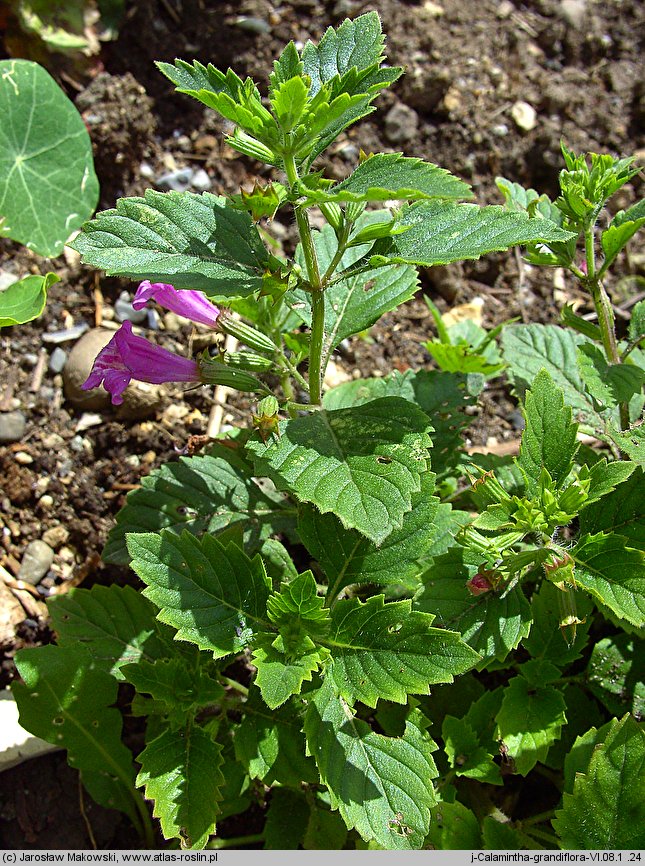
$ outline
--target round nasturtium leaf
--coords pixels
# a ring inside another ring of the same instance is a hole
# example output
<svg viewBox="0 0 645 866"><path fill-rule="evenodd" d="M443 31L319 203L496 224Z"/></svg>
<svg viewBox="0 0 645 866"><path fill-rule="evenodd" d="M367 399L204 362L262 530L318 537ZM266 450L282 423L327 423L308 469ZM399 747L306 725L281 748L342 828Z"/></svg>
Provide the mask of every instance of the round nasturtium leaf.
<svg viewBox="0 0 645 866"><path fill-rule="evenodd" d="M93 164L91 141L78 111L47 71L34 62L23 60L2 60L0 65L0 219L2 234L25 245L39 254L50 257L59 255L68 239L93 213L98 200L99 187Z"/></svg>
<svg viewBox="0 0 645 866"><path fill-rule="evenodd" d="M55 274L50 272L44 276L38 275L30 275L16 282L0 293L0 328L29 322L41 315L44 310L48 289L61 279Z"/></svg>

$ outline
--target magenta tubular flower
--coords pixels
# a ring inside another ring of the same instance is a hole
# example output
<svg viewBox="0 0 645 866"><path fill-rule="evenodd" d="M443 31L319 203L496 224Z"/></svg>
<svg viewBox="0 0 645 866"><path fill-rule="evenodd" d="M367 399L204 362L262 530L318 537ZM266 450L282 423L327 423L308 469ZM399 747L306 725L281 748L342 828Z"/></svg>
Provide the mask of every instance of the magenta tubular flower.
<svg viewBox="0 0 645 866"><path fill-rule="evenodd" d="M95 359L91 373L81 387L86 391L95 388L102 384L111 395L112 403L117 406L123 402L122 394L132 379L155 384L170 382L200 382L197 362L183 357L151 343L147 340L132 333L132 324L126 320L108 344Z"/></svg>
<svg viewBox="0 0 645 866"><path fill-rule="evenodd" d="M202 292L193 290L177 290L171 284L157 283L152 283L148 280L144 280L137 289L132 305L135 310L142 309L149 300L153 300L165 308L194 322L200 323L215 328L220 313L219 309L208 300Z"/></svg>

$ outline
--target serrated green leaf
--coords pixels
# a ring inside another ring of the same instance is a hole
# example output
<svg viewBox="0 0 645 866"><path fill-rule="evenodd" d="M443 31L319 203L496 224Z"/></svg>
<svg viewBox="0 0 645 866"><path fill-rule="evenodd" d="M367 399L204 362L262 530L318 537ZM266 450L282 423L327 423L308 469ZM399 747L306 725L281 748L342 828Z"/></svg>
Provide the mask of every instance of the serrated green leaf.
<svg viewBox="0 0 645 866"><path fill-rule="evenodd" d="M253 455L258 472L271 478L280 489L290 490L300 501L311 502L323 512L334 512L346 528L357 530L378 544L403 523L403 515L412 508L412 494L420 489L422 474L428 470L429 425L426 414L405 400L387 397L357 407L332 411L322 410L280 424L280 438L276 441L264 444L259 438L248 443L247 450Z"/></svg>
<svg viewBox="0 0 645 866"><path fill-rule="evenodd" d="M308 158L306 167L349 125L372 111L370 104L380 91L394 82L404 72L400 68L381 66L384 56L384 38L377 12L369 12L352 20L346 19L337 30L329 27L317 46L308 40L302 51L303 72L311 78L310 96L315 96L326 89L331 99L346 94L351 97L364 97L321 132L320 136Z"/></svg>
<svg viewBox="0 0 645 866"><path fill-rule="evenodd" d="M645 717L645 641L626 634L619 634L601 640L594 646L585 675L588 688L612 714L617 715L629 712L638 719Z"/></svg>
<svg viewBox="0 0 645 866"><path fill-rule="evenodd" d="M120 809L138 823L132 756L121 740L122 714L113 706L117 699L117 681L94 664L89 650L82 646L57 647L53 644L21 651L16 655L16 665L24 682L13 681L12 689L20 714L20 724L31 733L57 746L67 748L69 764L80 771L83 783L96 802L108 808Z"/></svg>
<svg viewBox="0 0 645 866"><path fill-rule="evenodd" d="M591 623L590 615L593 606L587 597L578 591L575 596L577 617L583 622L576 627L575 637L572 643L568 644L560 628L562 617L560 602L562 591L545 579L531 600L532 623L530 635L523 642L524 648L535 658L549 661L561 667L568 665L580 657L588 639L588 633Z"/></svg>
<svg viewBox="0 0 645 866"><path fill-rule="evenodd" d="M582 536L570 553L575 563L575 583L604 604L619 617L640 628L645 627L645 552L628 547L628 539L618 534L607 535L601 532L596 534Z"/></svg>
<svg viewBox="0 0 645 866"><path fill-rule="evenodd" d="M149 694L156 701L166 704L169 709L178 708L183 716L200 707L208 706L220 700L224 693L223 687L204 670L187 663L186 658L159 659L153 662L140 660L135 664L124 665L122 672L126 680L134 686L138 693Z"/></svg>
<svg viewBox="0 0 645 866"><path fill-rule="evenodd" d="M556 387L563 392L565 404L573 409L573 420L585 426L586 430L595 431L604 429L604 421L588 395L577 365L577 348L585 341L583 337L571 330L552 325L531 324L527 325L513 325L505 328L502 333L502 353L509 367L507 372L517 394L522 397L542 368L548 371Z"/></svg>
<svg viewBox="0 0 645 866"><path fill-rule="evenodd" d="M345 530L337 518L330 514L323 515L311 505L301 506L299 513L298 533L311 555L319 562L328 579L328 598L333 599L348 585L368 582L379 585L411 583L420 572L419 561L427 552L436 535L434 520L438 505L438 499L432 495L434 476L428 472L421 480L422 490L412 495L412 509L404 515L401 528L393 531L383 543L378 547L354 530Z"/></svg>
<svg viewBox="0 0 645 866"><path fill-rule="evenodd" d="M587 730L588 725L585 726L585 733L576 737L571 749L564 759L564 792L572 794L576 777L580 774L584 774L587 770L595 748L603 744L611 727L611 721L603 725L593 726Z"/></svg>
<svg viewBox="0 0 645 866"><path fill-rule="evenodd" d="M481 743L489 748L498 745L494 737L495 729L495 718L501 707L504 695L504 690L501 686L493 690L487 690L471 703L464 716L464 720L477 732Z"/></svg>
<svg viewBox="0 0 645 866"><path fill-rule="evenodd" d="M243 81L230 69L223 73L211 64L206 67L197 61L191 64L177 58L174 65L158 61L157 66L176 86L178 92L189 95L211 108L265 144L271 146L280 142L280 132L275 119L262 103L260 92L250 77Z"/></svg>
<svg viewBox="0 0 645 866"><path fill-rule="evenodd" d="M272 710L281 706L292 696L300 693L304 681L311 681L314 673L327 656L324 650L319 649L309 637L303 635L294 649L279 635L261 633L255 636L252 662L257 670L255 681L267 706Z"/></svg>
<svg viewBox="0 0 645 866"><path fill-rule="evenodd" d="M502 785L502 780L499 766L493 762L493 757L480 742L478 734L468 723L466 719L459 719L448 714L444 719L442 729L442 737L444 741L444 748L452 767L458 776L464 776L495 785Z"/></svg>
<svg viewBox="0 0 645 866"><path fill-rule="evenodd" d="M539 688L550 684L557 681L561 678L561 671L556 665L547 660L541 659L530 659L517 667L518 672L531 686Z"/></svg>
<svg viewBox="0 0 645 866"><path fill-rule="evenodd" d="M458 850L471 849L478 850L481 846L481 836L479 823L474 813L460 802L456 800L452 802L441 802L432 809L430 831L426 843L439 850Z"/></svg>
<svg viewBox="0 0 645 866"><path fill-rule="evenodd" d="M206 193L199 194L146 190L144 197L119 198L116 208L99 213L95 219L85 224L71 246L80 253L85 263L104 270L107 274L170 283L179 289L186 288L202 290L211 298L227 300L246 296L262 287L262 277L270 258L249 215L234 208L223 198Z"/></svg>
<svg viewBox="0 0 645 866"><path fill-rule="evenodd" d="M329 409L344 408L365 403L378 398L388 396L399 396L417 405L426 412L434 429L431 435L433 444L432 453L433 470L440 476L450 471L459 463L464 445L461 431L473 421L464 411L467 406L474 406L483 381L480 377L437 371L422 370L414 372L410 370L401 375L396 371L383 378L361 379L346 383L327 392L323 400L324 406Z"/></svg>
<svg viewBox="0 0 645 866"><path fill-rule="evenodd" d="M456 545L455 537L460 530L472 520L468 512L452 508L451 503L440 503L433 522L433 542L423 558L426 568L432 559L440 556Z"/></svg>
<svg viewBox="0 0 645 866"><path fill-rule="evenodd" d="M325 290L325 343L323 351L323 364L327 362L334 349L345 339L369 328L385 313L391 311L414 296L418 286L418 275L414 267L394 265L369 271L334 282ZM313 236L320 269L323 274L331 263L339 244L332 226L327 225ZM311 327L312 314L310 293L300 291L292 293L291 308L301 321ZM348 250L339 262L337 272L343 271L360 259L369 248L370 244L362 244ZM300 246L295 257L304 265ZM364 225L367 220L361 220L358 225Z"/></svg>
<svg viewBox="0 0 645 866"><path fill-rule="evenodd" d="M309 705L305 721L305 732L309 749L316 761L322 781L330 791L332 808L339 810L348 827L355 829L365 841L373 840L386 850L406 850L420 848L429 828L431 807L436 802L431 780L438 775L432 755L437 746L419 727L418 718L415 714L407 721L404 736L391 738L374 733L367 724L356 717L344 699L336 693L329 671L325 681Z"/></svg>
<svg viewBox="0 0 645 866"><path fill-rule="evenodd" d="M518 464L523 471L527 482L527 495L533 497L538 495L542 485L541 478L545 468L558 489L562 486L570 472L577 449L577 425L571 421L571 409L565 405L562 392L555 386L547 370L543 369L538 373L525 397L525 410L526 426L522 436Z"/></svg>
<svg viewBox="0 0 645 866"><path fill-rule="evenodd" d="M273 61L273 71L270 75L270 83L271 91L274 91L281 84L296 76L302 75L303 68L299 53L293 41L291 41L285 46L277 60Z"/></svg>
<svg viewBox="0 0 645 866"><path fill-rule="evenodd" d="M157 531L168 529L178 532L185 528L197 536L203 533L215 534L236 525L243 529L246 549L255 552L270 533L284 531L294 522L295 513L290 514L284 496L261 486L253 478L249 465L229 449L216 445L205 456L181 457L177 462L168 463L141 479L141 487L129 493L124 507L120 510L103 552L105 562L128 565L129 559L124 534Z"/></svg>
<svg viewBox="0 0 645 866"><path fill-rule="evenodd" d="M270 621L278 625L286 621L292 623L295 618L304 623L309 622L315 627L319 627L329 619L329 610L324 607L324 599L318 595L316 582L311 571L306 571L299 575L292 581L282 584L279 592L274 593L268 598L267 609Z"/></svg>
<svg viewBox="0 0 645 866"><path fill-rule="evenodd" d="M490 378L503 370L505 365L501 363L490 363L484 355L474 350L470 346L462 344L454 345L444 343L437 341L429 341L422 344L441 369L449 372L469 374L478 373Z"/></svg>
<svg viewBox="0 0 645 866"><path fill-rule="evenodd" d="M584 507L579 516L579 528L582 535L592 535L599 532L616 533L625 537L630 547L645 551L645 500L643 496L643 490L645 482L645 474L642 469L638 469L609 495L604 496L601 501ZM623 465L623 461L609 464L607 468Z"/></svg>
<svg viewBox="0 0 645 866"><path fill-rule="evenodd" d="M0 292L0 328L29 322L40 316L44 310L48 291L51 286L61 279L55 274L50 272L44 276L36 275L28 276L12 284L6 289Z"/></svg>
<svg viewBox="0 0 645 866"><path fill-rule="evenodd" d="M259 555L251 559L232 541L225 546L209 535L199 539L185 531L179 536L164 529L160 534L138 534L128 536L128 549L132 559L132 568L148 586L142 593L161 609L157 617L177 630L176 640L188 640L202 649L212 651L215 658L242 651L254 638L256 633L270 628L266 615L266 602L271 588Z"/></svg>
<svg viewBox="0 0 645 866"><path fill-rule="evenodd" d="M167 729L145 747L137 759L142 766L137 778L137 786L145 786L145 797L154 801L153 815L159 819L165 839L180 839L183 848L200 849L205 847L208 837L215 832L215 819L218 811L217 802L221 796L220 789L223 784L221 746L213 740L209 734L197 725L191 724L177 731Z"/></svg>
<svg viewBox="0 0 645 866"><path fill-rule="evenodd" d="M538 762L544 761L550 745L559 738L561 728L566 722L564 699L558 689L552 686L532 687L525 678L516 675L505 689L502 705L496 717L498 739L502 740L502 746L509 759L513 761L516 772L524 776L528 774Z"/></svg>
<svg viewBox="0 0 645 866"><path fill-rule="evenodd" d="M302 792L277 787L272 790L266 817L266 821L263 828L265 850L295 850L300 847L310 818L310 807Z"/></svg>
<svg viewBox="0 0 645 866"><path fill-rule="evenodd" d="M585 505L586 509L615 490L616 487L624 483L632 474L636 468L634 462L617 460L609 463L605 457L593 464L590 470L590 484Z"/></svg>
<svg viewBox="0 0 645 866"><path fill-rule="evenodd" d="M43 256L54 257L59 255L68 239L94 211L98 200L99 187L93 164L92 147L89 135L81 117L73 104L44 68L27 59L0 60L0 114L4 121L0 129L0 222L5 218L2 233Z"/></svg>
<svg viewBox="0 0 645 866"><path fill-rule="evenodd" d="M626 714L620 721L614 719L604 741L593 753L586 773L576 778L572 794L563 794L563 807L556 815L553 825L564 849L636 850L645 847L645 802L642 796L642 781L645 770L645 732L641 726Z"/></svg>
<svg viewBox="0 0 645 866"><path fill-rule="evenodd" d="M371 71L374 66L378 67L384 58L384 39L378 14L373 11L351 20L347 19L335 30L329 26L318 45L308 41L302 51L303 72L312 79L311 90L312 94L316 94L323 84L343 75L353 68L360 72Z"/></svg>
<svg viewBox="0 0 645 866"><path fill-rule="evenodd" d="M325 190L308 192L308 198L314 201L334 202L350 201L359 202L399 200L405 199L409 200L431 198L454 199L467 199L473 197L471 187L444 169L420 159L404 157L402 153L374 154L360 164L348 178Z"/></svg>
<svg viewBox="0 0 645 866"><path fill-rule="evenodd" d="M622 431L610 425L607 431L612 440L627 456L641 467L645 467L645 423L638 426L630 427L628 430Z"/></svg>
<svg viewBox="0 0 645 866"><path fill-rule="evenodd" d="M270 101L273 112L280 126L284 132L289 133L298 123L302 117L308 102L308 87L302 77L297 76L279 84L279 86L273 90Z"/></svg>
<svg viewBox="0 0 645 866"><path fill-rule="evenodd" d="M476 205L430 200L416 203L403 208L396 224L398 228L406 228L403 233L387 240L378 242L373 253L384 257L385 261L397 263L401 262L429 266L467 259L476 259L489 252L505 250L512 246L529 242L565 241L572 235L544 219L531 219L524 213L507 211L499 206L480 207Z"/></svg>
<svg viewBox="0 0 645 866"><path fill-rule="evenodd" d="M623 402L629 402L634 395L640 392L645 381L645 371L634 365L628 364L608 364L601 349L594 345L586 343L578 348L578 364L581 376L589 393L603 406L612 408Z"/></svg>
<svg viewBox="0 0 645 866"><path fill-rule="evenodd" d="M48 608L60 647L84 645L89 649L94 663L118 680L124 680L121 666L143 660L151 661L166 654L168 635L165 628L157 621L155 607L138 592L128 586L121 587L114 584L109 586L94 585L90 590L73 589L67 594L54 597L50 602Z"/></svg>
<svg viewBox="0 0 645 866"><path fill-rule="evenodd" d="M244 706L244 715L240 724L235 727L234 743L237 760L241 762L251 777L259 779L266 785L279 784L298 788L302 782L318 782L318 775L313 759L305 756L305 739L302 729L302 719L298 712L297 703L293 701L277 709L269 710L261 698L258 687L250 686L248 699Z"/></svg>
<svg viewBox="0 0 645 866"><path fill-rule="evenodd" d="M218 802L218 819L220 823L226 818L232 815L238 815L246 811L251 804L253 794L248 774L240 762L236 759L231 729L233 723L223 723L222 717L215 717L204 725L204 729L219 741L222 746L221 754L222 758L221 771L224 777L224 782L219 789L221 798Z"/></svg>
<svg viewBox="0 0 645 866"><path fill-rule="evenodd" d="M332 628L325 642L331 651L333 665L328 675L333 677L338 694L352 704L357 700L374 708L379 698L403 704L409 694L427 694L430 684L452 682L454 677L470 669L480 657L463 642L458 634L431 626L433 617L411 609L411 600L406 600L384 604L384 596L373 596L363 603L357 598L339 601L332 609Z"/></svg>
<svg viewBox="0 0 645 866"><path fill-rule="evenodd" d="M645 223L645 205L642 201L625 211L619 211L614 217L608 227L602 232L600 240L605 258L601 270L606 271L618 254Z"/></svg>
<svg viewBox="0 0 645 866"><path fill-rule="evenodd" d="M479 667L495 658L502 662L511 650L518 646L521 640L529 634L531 619L530 607L520 588L516 587L500 595L493 591L476 597L469 593L466 584L482 563L460 547L455 547L435 559L423 578L424 589L415 599L415 608L435 615L440 626L458 631L466 642L483 657Z"/></svg>

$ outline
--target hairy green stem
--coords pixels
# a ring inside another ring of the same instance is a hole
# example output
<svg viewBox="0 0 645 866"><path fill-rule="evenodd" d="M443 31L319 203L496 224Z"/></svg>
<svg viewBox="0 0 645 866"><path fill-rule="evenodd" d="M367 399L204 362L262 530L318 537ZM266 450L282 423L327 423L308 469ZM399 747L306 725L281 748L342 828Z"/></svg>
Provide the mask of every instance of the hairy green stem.
<svg viewBox="0 0 645 866"><path fill-rule="evenodd" d="M523 831L528 835L542 841L549 843L555 847L559 847L558 841L555 835L547 831L540 830L533 827L528 827Z"/></svg>
<svg viewBox="0 0 645 866"><path fill-rule="evenodd" d="M324 341L325 308L324 291L310 225L306 209L295 204L295 216L306 266L312 303L312 323L309 356L309 386L311 402L320 405L322 393L322 357ZM297 168L293 154L286 154L284 158L284 165L290 187L294 188L299 179Z"/></svg>
<svg viewBox="0 0 645 866"><path fill-rule="evenodd" d="M585 231L585 249L587 272L586 283L591 293L598 320L605 356L609 364L621 364L621 359L615 334L614 317L611 301L596 271L595 252L593 228L589 227ZM627 403L619 403L619 409L621 430L626 429L629 425L629 409Z"/></svg>
<svg viewBox="0 0 645 866"><path fill-rule="evenodd" d="M542 823L552 819L555 814L555 809L551 809L522 820L521 823L523 829L528 826Z"/></svg>
<svg viewBox="0 0 645 866"><path fill-rule="evenodd" d="M248 689L237 681L231 678L224 676L220 676L220 681L226 686L228 686L238 692L244 696L248 696Z"/></svg>
<svg viewBox="0 0 645 866"><path fill-rule="evenodd" d="M326 286L336 270L347 248L349 237L353 223L346 220L343 225L341 233L338 239L338 247L329 265L322 278L322 285Z"/></svg>

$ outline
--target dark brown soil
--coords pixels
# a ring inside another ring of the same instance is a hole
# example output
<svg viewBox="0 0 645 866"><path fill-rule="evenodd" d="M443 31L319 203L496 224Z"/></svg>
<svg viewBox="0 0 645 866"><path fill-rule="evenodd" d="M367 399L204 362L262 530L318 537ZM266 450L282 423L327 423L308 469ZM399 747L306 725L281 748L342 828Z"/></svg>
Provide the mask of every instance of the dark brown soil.
<svg viewBox="0 0 645 866"><path fill-rule="evenodd" d="M579 151L593 150L645 157L643 131L645 104L642 63L645 6L637 0L579 0L395 2L291 0L278 6L265 0L208 3L204 0L149 0L129 5L117 40L105 44L98 63L59 79L81 111L92 136L101 188L101 208L113 206L118 196L140 194L152 183L141 172L145 162L155 175L184 166L206 169L214 192L234 192L271 172L231 151L223 141L224 123L189 97L178 95L154 65L154 60L197 59L265 81L272 59L288 40L318 39L326 27L374 8L380 12L387 35L390 62L406 67L406 77L380 99L378 111L334 145L324 166L330 177L345 177L353 168L359 151L401 151L445 166L471 183L481 204L501 201L493 179L498 174L553 195L560 165L560 140ZM43 342L42 334L84 322L95 325L98 286L107 307L131 284L94 274L71 257L47 262L8 241L0 241L0 266L21 275L53 269L63 278L52 290L45 314L31 325L2 331L0 353L0 411L21 410L28 420L23 440L0 448L0 565L15 577L27 544L55 527L65 527L68 536L56 547L53 567L40 585L43 594L73 585L130 580L127 571L98 561L103 542L128 489L151 470L184 450L191 435L204 433L213 398L203 391L173 392L153 415L142 420L122 421L110 409L102 411L102 423L77 432L81 412L64 400L61 376L46 370L52 346ZM76 776L58 755L28 763L0 775L0 829L3 847L92 847L79 808ZM511 254L422 273L422 289L444 310L479 297L484 301L484 325L491 326L515 316L527 321L556 322L563 297L556 292L575 290L551 271L535 271ZM421 294L404 308L383 318L366 339L355 338L335 360L342 374L368 376L431 365L422 343L433 331ZM509 418L514 402L504 387L495 383L484 393L480 414L469 434L471 445L513 439L518 435ZM12 659L16 649L50 640L43 608L37 600L4 648L0 688L16 676ZM99 847L137 846L119 815L98 809L85 797L85 812ZM537 113L534 129L520 131L510 112L517 101L529 103ZM638 176L611 207L626 207L643 192ZM413 110L398 130L385 120L400 105ZM163 345L180 345L189 333L182 329L158 335ZM233 423L247 423L246 403L235 403L227 409ZM289 221L273 228L288 250L295 237ZM616 281L637 265L623 258L608 289L618 292ZM251 32L240 18L264 20L267 32ZM54 75L69 68L52 56L49 65ZM36 371L40 354L46 365L42 378Z"/></svg>

